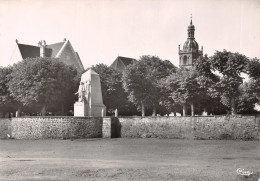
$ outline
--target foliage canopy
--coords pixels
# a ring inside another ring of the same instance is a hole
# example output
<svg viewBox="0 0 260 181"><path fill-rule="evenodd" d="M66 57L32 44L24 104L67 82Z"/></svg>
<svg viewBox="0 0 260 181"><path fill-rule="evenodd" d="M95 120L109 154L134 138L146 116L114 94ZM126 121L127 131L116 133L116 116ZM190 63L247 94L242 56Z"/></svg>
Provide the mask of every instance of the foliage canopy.
<svg viewBox="0 0 260 181"><path fill-rule="evenodd" d="M74 98L74 93L76 89L78 83L76 83L77 73L76 69L71 66L66 65L57 59L49 58L44 58L38 57L36 58L29 58L22 61L14 65L13 70L11 74L11 78L8 84L11 95L15 100L21 103L25 106L34 107L34 108L41 107L41 112L44 116L47 109L54 110L58 107L63 107L66 103L69 104Z"/></svg>

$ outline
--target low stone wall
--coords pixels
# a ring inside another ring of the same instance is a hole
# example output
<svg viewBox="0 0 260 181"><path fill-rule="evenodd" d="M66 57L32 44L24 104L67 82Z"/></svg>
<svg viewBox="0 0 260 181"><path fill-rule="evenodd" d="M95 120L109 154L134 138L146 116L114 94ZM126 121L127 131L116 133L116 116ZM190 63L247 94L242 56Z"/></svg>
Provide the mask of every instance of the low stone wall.
<svg viewBox="0 0 260 181"><path fill-rule="evenodd" d="M111 118L103 118L102 133L102 137L105 138L111 138Z"/></svg>
<svg viewBox="0 0 260 181"><path fill-rule="evenodd" d="M189 139L223 139L246 140L260 140L259 135L260 117L251 116L239 117L228 117L223 116L219 117L133 117L118 117L118 122L117 129L120 129L121 133L121 137L138 137L147 138L151 137L158 138L166 138Z"/></svg>
<svg viewBox="0 0 260 181"><path fill-rule="evenodd" d="M0 118L0 139L5 139L9 137L10 135L11 137L11 118Z"/></svg>
<svg viewBox="0 0 260 181"><path fill-rule="evenodd" d="M12 137L16 139L44 139L48 138L57 139L80 138L93 138L102 137L102 118L98 117L20 117L16 118L12 118L11 124L12 126Z"/></svg>
<svg viewBox="0 0 260 181"><path fill-rule="evenodd" d="M232 116L228 117L222 116L217 117L22 117L9 119L5 118L0 118L0 138L8 138L8 135L16 139L58 139L81 138L114 138L118 137L129 138L133 137L138 138L165 138L188 139L222 139L245 140L260 140L260 117L250 116Z"/></svg>

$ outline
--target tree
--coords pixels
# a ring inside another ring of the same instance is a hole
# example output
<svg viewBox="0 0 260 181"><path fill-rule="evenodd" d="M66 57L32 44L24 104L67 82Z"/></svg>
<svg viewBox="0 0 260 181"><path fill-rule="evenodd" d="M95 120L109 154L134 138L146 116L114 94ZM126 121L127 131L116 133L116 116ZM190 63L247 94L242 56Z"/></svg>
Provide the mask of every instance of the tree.
<svg viewBox="0 0 260 181"><path fill-rule="evenodd" d="M241 54L237 53L232 53L225 50L221 51L223 52L216 51L214 55L210 58L211 67L213 71L218 71L222 76L218 84L218 88L222 91L219 91L221 96L221 102L225 105L231 108L231 114L236 114L236 106L235 102L237 97L239 94L239 86L242 84L243 80L240 74L243 72L246 72L246 66L248 61L247 57Z"/></svg>
<svg viewBox="0 0 260 181"><path fill-rule="evenodd" d="M173 100L171 95L172 91L173 90L169 87L171 83L172 83L170 78L168 77L172 76L172 74L167 77L163 79L161 79L160 83L159 81L159 85L161 89L161 94L160 92L161 97L159 103L161 106L165 108L167 114L169 114L173 112L176 117L176 113L181 111L181 106Z"/></svg>
<svg viewBox="0 0 260 181"><path fill-rule="evenodd" d="M75 98L74 94L76 90L78 82L75 81L77 74L76 69L71 66L66 65L57 59L51 58L44 58L39 57L35 58L28 58L14 65L13 70L11 74L11 78L8 84L11 95L16 101L21 102L25 106L36 107L34 108L40 107L42 115L46 115L47 109L57 111L57 107L61 107L63 112L65 104L68 107Z"/></svg>
<svg viewBox="0 0 260 181"><path fill-rule="evenodd" d="M252 89L252 94L256 94L255 95L258 100L258 104L260 105L260 60L256 58L254 58L249 61L248 62L246 69L250 79L250 86L251 84L250 88Z"/></svg>
<svg viewBox="0 0 260 181"><path fill-rule="evenodd" d="M247 63L247 67L246 67L248 75L250 76L250 78L256 79L260 79L260 60L256 58L254 58L250 60Z"/></svg>
<svg viewBox="0 0 260 181"><path fill-rule="evenodd" d="M122 73L112 68L111 68L104 64L97 64L97 65L90 67L99 74L101 83L102 95L105 106L106 104L107 111L109 115L113 115L114 111L117 109L119 113L119 115L123 116L127 116L131 115L136 114L135 108L136 110L136 108L132 103L128 101L126 92L124 91L122 83Z"/></svg>
<svg viewBox="0 0 260 181"><path fill-rule="evenodd" d="M248 81L250 82L246 82L241 85L240 84L239 91L239 96L237 100L237 110L239 113L246 114L257 113L256 109L255 111L254 109L255 105L258 101L257 94L257 92L255 92L255 85L254 81Z"/></svg>
<svg viewBox="0 0 260 181"><path fill-rule="evenodd" d="M200 96L199 91L199 86L196 79L198 77L198 73L196 71L183 68L177 72L168 76L165 83L165 87L167 88L170 93L171 98L172 98L175 103L181 105L183 108L183 115L186 116L187 114L187 104L191 104L191 114L194 115L194 103L196 103Z"/></svg>
<svg viewBox="0 0 260 181"><path fill-rule="evenodd" d="M126 68L123 74L123 85L125 90L128 94L128 99L136 105L141 107L142 112L142 116L145 116L145 111L146 107L152 107L154 117L156 114L156 110L159 105L160 99L162 96L160 91L161 91L159 83L161 79L166 77L171 73L176 71L176 67L167 60L163 61L158 57L154 56L148 56L141 56L139 61L136 62Z"/></svg>
<svg viewBox="0 0 260 181"><path fill-rule="evenodd" d="M188 69L182 68L176 73L172 74L166 78L162 86L168 91L166 91L168 95L164 101L167 107L174 105L177 110L179 105L183 107L183 116L187 115L187 105L191 105L191 115L197 114L201 114L202 110L207 112L209 111L214 114L215 113L223 112L225 107L221 105L219 101L220 101L218 91L215 85L219 82L220 78L211 71L211 64L207 55L198 58L193 68ZM169 96L172 100L167 99Z"/></svg>
<svg viewBox="0 0 260 181"><path fill-rule="evenodd" d="M220 81L220 77L212 72L211 63L208 58L207 53L206 55L199 57L196 61L194 67L195 69L198 73L197 82L199 85L200 98L198 106L202 108L204 111L209 112L213 114L222 114L225 112L226 108L227 107L220 103L220 96L221 89L220 89L216 86L219 82Z"/></svg>
<svg viewBox="0 0 260 181"><path fill-rule="evenodd" d="M0 99L1 105L5 105L11 102L12 102L12 97L11 97L9 92L8 89L7 83L8 83L10 79L10 75L12 71L12 67L7 67L5 68L0 68Z"/></svg>
<svg viewBox="0 0 260 181"><path fill-rule="evenodd" d="M239 91L239 95L237 101L237 108L239 113L247 114L256 113L258 112L255 109L254 111L255 105L256 103L260 104L260 63L259 59L255 58L248 60L246 67L246 71L249 76L249 80L241 85L240 84Z"/></svg>
<svg viewBox="0 0 260 181"><path fill-rule="evenodd" d="M10 76L12 72L13 68L14 67L9 66L9 67L0 68L0 108L3 114L4 113L5 115L5 112L11 112L17 109L18 105L18 104L13 98L10 94L9 90L8 89L8 82L9 82L11 77Z"/></svg>

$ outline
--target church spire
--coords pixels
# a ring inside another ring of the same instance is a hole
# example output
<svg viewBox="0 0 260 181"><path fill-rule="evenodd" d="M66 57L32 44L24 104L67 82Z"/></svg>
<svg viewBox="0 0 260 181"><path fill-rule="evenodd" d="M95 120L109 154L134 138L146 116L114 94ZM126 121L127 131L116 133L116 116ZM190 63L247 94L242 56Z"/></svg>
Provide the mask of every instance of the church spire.
<svg viewBox="0 0 260 181"><path fill-rule="evenodd" d="M183 66L187 68L193 67L195 62L197 58L203 55L203 49L201 50L199 50L199 46L197 42L195 40L194 34L195 30L195 26L193 25L192 18L192 14L191 14L190 18L190 23L188 26L188 36L186 41L183 46L183 50L180 49L180 45L179 48L179 64L181 67Z"/></svg>
<svg viewBox="0 0 260 181"><path fill-rule="evenodd" d="M195 39L194 35L195 29L194 25L192 23L192 15L191 13L191 18L190 25L188 27L188 39Z"/></svg>

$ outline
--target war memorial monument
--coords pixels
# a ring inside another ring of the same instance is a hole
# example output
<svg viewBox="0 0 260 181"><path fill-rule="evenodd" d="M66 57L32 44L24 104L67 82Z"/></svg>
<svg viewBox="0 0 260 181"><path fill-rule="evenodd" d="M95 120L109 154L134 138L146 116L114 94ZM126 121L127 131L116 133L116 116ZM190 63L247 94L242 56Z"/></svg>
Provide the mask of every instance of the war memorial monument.
<svg viewBox="0 0 260 181"><path fill-rule="evenodd" d="M99 74L97 74L94 70L90 69L88 71L82 74L80 83L78 91L76 94L78 94L78 100L74 105L74 116L77 117L91 116L102 117L106 115L106 107L103 103L103 101L101 87Z"/></svg>

